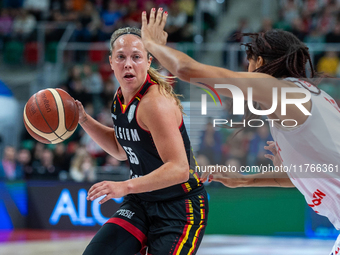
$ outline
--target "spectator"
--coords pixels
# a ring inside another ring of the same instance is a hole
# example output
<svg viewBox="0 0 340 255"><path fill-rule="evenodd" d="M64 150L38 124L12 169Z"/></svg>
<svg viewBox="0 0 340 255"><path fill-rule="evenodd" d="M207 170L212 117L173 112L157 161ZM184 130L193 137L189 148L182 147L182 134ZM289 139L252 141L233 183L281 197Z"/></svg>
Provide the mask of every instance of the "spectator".
<svg viewBox="0 0 340 255"><path fill-rule="evenodd" d="M263 32L265 32L269 30L273 29L273 27L272 20L269 18L264 18L262 21L262 25L260 30L258 31Z"/></svg>
<svg viewBox="0 0 340 255"><path fill-rule="evenodd" d="M333 30L326 35L326 43L340 43L340 22L338 21L335 25Z"/></svg>
<svg viewBox="0 0 340 255"><path fill-rule="evenodd" d="M238 132L237 135L233 136L229 139L226 142L223 146L223 151L225 155L225 158L234 158L239 159L243 166L244 165L246 164L246 160L249 143L249 137L252 133L251 132L247 133L246 134L245 130L240 130L242 131L235 131Z"/></svg>
<svg viewBox="0 0 340 255"><path fill-rule="evenodd" d="M77 27L75 31L75 37L76 41L83 42L89 42L94 40L97 36L98 30L100 26L101 22L100 21L100 17L97 11L91 2L87 2L84 7L78 18Z"/></svg>
<svg viewBox="0 0 340 255"><path fill-rule="evenodd" d="M57 22L59 23L76 22L78 18L78 13L74 11L73 6L73 2L70 0L64 0L66 1L62 1L63 3L62 5L58 4L61 2L58 3L55 3L52 14L52 20Z"/></svg>
<svg viewBox="0 0 340 255"><path fill-rule="evenodd" d="M138 7L138 1L136 0L130 0L127 7L127 14L124 18L124 26L133 27L139 27L141 22L141 13L139 8Z"/></svg>
<svg viewBox="0 0 340 255"><path fill-rule="evenodd" d="M90 102L92 105L92 96L91 94L87 92L83 85L82 80L83 79L78 78L76 79L74 79L70 85L70 95L74 98L80 101L85 105L89 104Z"/></svg>
<svg viewBox="0 0 340 255"><path fill-rule="evenodd" d="M1 44L7 41L9 38L12 31L12 27L13 21L12 17L11 17L8 9L2 9L0 12L0 43ZM0 49L2 48L1 45L0 45Z"/></svg>
<svg viewBox="0 0 340 255"><path fill-rule="evenodd" d="M247 18L244 17L239 19L237 28L230 33L225 39L225 42L226 44L233 43L241 43L241 42L245 43L247 42L242 40L245 40L238 34L244 33L248 33L250 32L249 23ZM223 58L223 65L226 66L227 66L229 56L227 51L224 51ZM243 52L239 51L238 54L238 62L241 63L243 62ZM225 48L228 48L227 44L226 46Z"/></svg>
<svg viewBox="0 0 340 255"><path fill-rule="evenodd" d="M269 129L267 125L263 125L262 127L257 128L256 132L253 138L250 140L248 153L247 158L247 164L248 166L252 166L269 163L271 162L263 156L266 154L270 154L270 152L265 150L263 147L267 145L267 141L272 141L273 139L270 134Z"/></svg>
<svg viewBox="0 0 340 255"><path fill-rule="evenodd" d="M104 83L104 87L102 93L100 94L101 98L101 100L104 106L107 106L112 104L113 97L116 90L117 89L114 82L110 79L109 79Z"/></svg>
<svg viewBox="0 0 340 255"><path fill-rule="evenodd" d="M24 0L23 4L23 8L25 9L35 16L35 17L38 21L43 20L45 20L48 16L49 7L50 3L50 0Z"/></svg>
<svg viewBox="0 0 340 255"><path fill-rule="evenodd" d="M58 180L59 178L59 174L60 170L58 167L54 166L53 161L54 156L52 151L49 149L43 149L43 151L41 155L39 163L34 165L33 168L33 173L32 178L36 179L45 180Z"/></svg>
<svg viewBox="0 0 340 255"><path fill-rule="evenodd" d="M2 160L0 166L0 180L6 180L11 181L18 180L22 179L23 176L22 169L21 165L16 162L16 152L15 148L10 146L6 146L4 152Z"/></svg>
<svg viewBox="0 0 340 255"><path fill-rule="evenodd" d="M216 0L202 0L198 2L198 9L202 11L203 15L204 25L203 23L205 33L210 30L214 30L216 28L217 22L217 18L219 14L220 8L221 8L219 4Z"/></svg>
<svg viewBox="0 0 340 255"><path fill-rule="evenodd" d="M59 143L55 145L54 156L53 164L56 168L69 172L70 167L70 163L71 159L69 154L66 151L66 147L64 143Z"/></svg>
<svg viewBox="0 0 340 255"><path fill-rule="evenodd" d="M37 22L35 17L26 10L22 9L19 12L18 16L14 19L13 26L13 37L14 37L21 40L25 40L29 39L30 36L36 27Z"/></svg>
<svg viewBox="0 0 340 255"><path fill-rule="evenodd" d="M96 94L99 95L103 90L103 82L101 76L98 72L93 72L93 71L90 65L85 64L83 67L83 72L84 76L82 80L83 85L86 91L92 94Z"/></svg>
<svg viewBox="0 0 340 255"><path fill-rule="evenodd" d="M194 21L195 7L195 1L193 0L182 0L178 2L179 7L180 11L184 11L188 17L187 20L188 23L192 23Z"/></svg>
<svg viewBox="0 0 340 255"><path fill-rule="evenodd" d="M317 46L314 46L313 49L314 57L314 61L317 63L322 56L324 48L325 39L325 35L317 28L313 28L310 33L305 37L304 42L307 44L317 44Z"/></svg>
<svg viewBox="0 0 340 255"><path fill-rule="evenodd" d="M119 25L123 16L123 15L120 10L119 7L118 3L114 1L109 1L107 10L104 10L101 16L102 22L101 28L99 34L99 39L100 41L104 41L109 40L112 34L112 30L113 32Z"/></svg>
<svg viewBox="0 0 340 255"><path fill-rule="evenodd" d="M283 11L283 15L284 19L287 23L292 24L295 19L299 18L300 14L299 13L299 9L297 4L295 0L287 0L285 4L284 3Z"/></svg>
<svg viewBox="0 0 340 255"><path fill-rule="evenodd" d="M337 70L339 65L339 58L337 52L332 51L328 51L323 57L321 57L317 65L317 71L320 72L324 73L331 76L335 76L337 74Z"/></svg>
<svg viewBox="0 0 340 255"><path fill-rule="evenodd" d="M18 162L21 166L26 180L31 179L33 172L33 168L31 164L31 159L32 159L30 151L26 149L23 149L19 150L17 157Z"/></svg>
<svg viewBox="0 0 340 255"><path fill-rule="evenodd" d="M174 1L170 6L168 17L167 19L166 30L168 34L168 41L171 42L179 42L189 40L191 39L192 34L188 34L187 25L187 15L184 11L180 11L179 7L178 2Z"/></svg>
<svg viewBox="0 0 340 255"><path fill-rule="evenodd" d="M306 35L306 31L304 31L304 28L303 23L301 18L297 18L293 21L292 25L292 29L291 32L297 37L298 37L299 40L304 41L304 39Z"/></svg>
<svg viewBox="0 0 340 255"><path fill-rule="evenodd" d="M84 182L82 181L90 182L94 182L96 179L95 166L92 158L87 152L84 148L79 148L76 153L73 159L72 158L70 173L72 179L77 182Z"/></svg>
<svg viewBox="0 0 340 255"><path fill-rule="evenodd" d="M198 154L202 154L206 156L209 160L211 162L221 163L222 157L221 147L222 145L222 137L219 131L216 131L214 127L213 128L212 120L210 117L206 125L206 128L201 135L200 146L198 153Z"/></svg>

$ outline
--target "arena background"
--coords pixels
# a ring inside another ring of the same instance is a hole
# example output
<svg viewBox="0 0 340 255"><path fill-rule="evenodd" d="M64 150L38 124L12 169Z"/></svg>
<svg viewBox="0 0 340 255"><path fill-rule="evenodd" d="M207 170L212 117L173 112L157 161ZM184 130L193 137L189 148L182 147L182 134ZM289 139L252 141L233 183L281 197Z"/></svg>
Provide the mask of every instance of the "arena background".
<svg viewBox="0 0 340 255"><path fill-rule="evenodd" d="M336 78L340 75L340 0L162 0L152 1L134 0L1 0L0 5L0 187L0 254L80 254L95 232L118 207L122 200L115 199L101 206L95 201L91 203L86 201L86 192L93 182L103 180L123 180L129 177L128 165L105 154L80 127L65 143L56 145L43 145L33 140L25 130L22 119L23 108L29 97L41 89L55 87L62 88L84 104L87 112L105 125L112 126L110 108L113 94L119 86L108 64L108 41L114 29L125 26L140 26L140 15L143 10L149 10L153 7L162 7L170 13L166 30L169 34L169 45L186 53L200 62L242 71L246 70L247 64L240 42L245 42L234 36L235 32L255 32L278 28L290 31L309 46L316 70ZM256 188L228 189L217 183L205 184L210 197L209 224L199 254L328 254L338 233L326 219L314 213L307 205L303 197L296 189ZM189 102L191 90L196 89L186 83L176 80L174 87L176 92L183 95L181 99L186 113L185 119L198 163L207 164L213 159L220 164L245 165L269 164L265 159L263 145L271 138L268 128L246 129L232 139L234 130L210 130L207 117L190 124L190 114L195 108ZM337 79L329 79L320 83L320 87L338 101L340 97L340 89ZM9 177L4 174L3 165L8 163L15 164L15 174ZM156 59L153 65L158 68Z"/></svg>

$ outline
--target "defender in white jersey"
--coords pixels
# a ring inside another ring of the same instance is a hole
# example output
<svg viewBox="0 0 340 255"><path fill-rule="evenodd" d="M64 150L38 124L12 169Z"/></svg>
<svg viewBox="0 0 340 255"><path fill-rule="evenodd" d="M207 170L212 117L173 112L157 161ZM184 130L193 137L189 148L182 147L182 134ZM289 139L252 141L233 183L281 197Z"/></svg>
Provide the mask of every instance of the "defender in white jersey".
<svg viewBox="0 0 340 255"><path fill-rule="evenodd" d="M251 41L245 45L249 63L248 72L236 72L226 69L199 63L183 53L166 46L167 34L163 29L168 14L161 11L152 10L148 21L145 11L142 15L142 39L146 48L161 64L165 68L182 80L190 82L192 78L213 78L203 80L208 85L215 88L219 94L229 97L234 97L229 89L214 87L216 81L220 82L222 78L228 78L230 83L238 87L247 99L248 88L252 87L252 95L253 101L259 102L261 110L269 110L272 106L272 92L275 87L278 91L277 108L267 118L281 121L290 119L295 121L285 121L286 126L297 126L293 128L286 129L276 125L270 128L275 142L270 141L266 147L274 154L266 156L273 160L275 166L285 165L284 166L308 164L326 166L326 171L315 174L311 171L303 174L280 172L282 173L271 172L245 176L237 173L221 172L210 175L209 179L220 182L229 187L262 186L297 187L305 197L307 202L316 212L329 218L336 228L340 230L340 183L338 173L330 171L329 166L340 165L340 111L335 102L329 95L305 81L307 77L306 70L307 64L310 69L310 79L315 76L314 70L308 49L302 42L291 33L280 30L270 30L263 33L243 34L243 36L250 36ZM287 104L285 113L281 107L281 90L304 88L296 93L287 93L287 99L299 100L306 97L303 91L308 90L312 96L301 104ZM340 238L338 238L331 253L337 254L340 249ZM191 82L197 86L203 87L202 84ZM206 180L208 176L204 175L201 179ZM311 115L306 114L307 110Z"/></svg>

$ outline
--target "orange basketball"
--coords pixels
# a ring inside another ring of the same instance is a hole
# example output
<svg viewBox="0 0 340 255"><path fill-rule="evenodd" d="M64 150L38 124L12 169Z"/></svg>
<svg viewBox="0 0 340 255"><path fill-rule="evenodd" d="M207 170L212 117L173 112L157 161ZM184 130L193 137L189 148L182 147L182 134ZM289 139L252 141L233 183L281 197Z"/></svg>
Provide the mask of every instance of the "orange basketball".
<svg viewBox="0 0 340 255"><path fill-rule="evenodd" d="M74 99L66 92L61 89L45 89L39 91L30 98L26 104L24 109L23 118L25 126L29 134L38 141L47 144L54 144L62 142L71 136L75 130L78 124L79 115L77 106Z"/></svg>

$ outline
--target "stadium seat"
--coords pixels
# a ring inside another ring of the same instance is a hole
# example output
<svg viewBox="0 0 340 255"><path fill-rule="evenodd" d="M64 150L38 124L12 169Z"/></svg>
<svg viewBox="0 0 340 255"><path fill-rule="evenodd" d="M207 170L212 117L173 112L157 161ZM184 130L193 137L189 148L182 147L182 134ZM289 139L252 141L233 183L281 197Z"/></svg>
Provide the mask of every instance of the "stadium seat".
<svg viewBox="0 0 340 255"><path fill-rule="evenodd" d="M48 62L56 63L57 59L57 52L58 42L51 42L47 44L46 51L45 60Z"/></svg>
<svg viewBox="0 0 340 255"><path fill-rule="evenodd" d="M38 52L38 48L39 46L37 42L30 42L25 45L24 54L24 58L26 63L29 64L37 64L38 62L39 55Z"/></svg>
<svg viewBox="0 0 340 255"><path fill-rule="evenodd" d="M4 62L8 64L18 64L22 62L22 57L24 48L24 44L22 42L16 41L10 41L5 44L4 51Z"/></svg>
<svg viewBox="0 0 340 255"><path fill-rule="evenodd" d="M104 81L108 80L113 73L113 70L112 72L110 64L106 63L107 64L101 64L99 67L99 72L101 76L103 81Z"/></svg>
<svg viewBox="0 0 340 255"><path fill-rule="evenodd" d="M106 61L108 57L108 51L106 50L100 50L91 48L89 52L89 60L94 63L100 63ZM106 49L106 45L104 43L102 47L104 49Z"/></svg>

